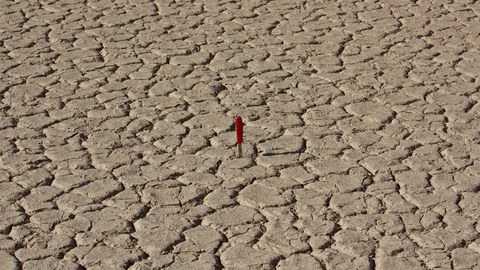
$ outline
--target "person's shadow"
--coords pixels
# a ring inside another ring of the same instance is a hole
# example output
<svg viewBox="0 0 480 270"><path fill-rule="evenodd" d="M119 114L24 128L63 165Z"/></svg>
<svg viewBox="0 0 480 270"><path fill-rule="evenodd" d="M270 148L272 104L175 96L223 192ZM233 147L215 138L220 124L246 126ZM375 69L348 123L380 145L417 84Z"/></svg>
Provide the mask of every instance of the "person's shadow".
<svg viewBox="0 0 480 270"><path fill-rule="evenodd" d="M293 151L284 152L266 153L260 153L260 156L272 156L283 155L296 154L300 154L304 152L304 149L299 149L301 150Z"/></svg>

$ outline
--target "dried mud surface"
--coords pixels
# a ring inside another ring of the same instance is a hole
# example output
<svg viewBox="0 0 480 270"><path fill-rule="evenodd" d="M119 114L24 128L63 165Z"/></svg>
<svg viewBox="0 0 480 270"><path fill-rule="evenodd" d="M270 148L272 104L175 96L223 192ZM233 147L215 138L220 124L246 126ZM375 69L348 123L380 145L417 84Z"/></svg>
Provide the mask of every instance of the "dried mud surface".
<svg viewBox="0 0 480 270"><path fill-rule="evenodd" d="M309 269L480 269L480 104L480 1L410 1L404 0L366 1L210 1L5 1L0 2L0 242L1 269ZM235 158L234 116L241 114L245 122L244 157Z"/></svg>

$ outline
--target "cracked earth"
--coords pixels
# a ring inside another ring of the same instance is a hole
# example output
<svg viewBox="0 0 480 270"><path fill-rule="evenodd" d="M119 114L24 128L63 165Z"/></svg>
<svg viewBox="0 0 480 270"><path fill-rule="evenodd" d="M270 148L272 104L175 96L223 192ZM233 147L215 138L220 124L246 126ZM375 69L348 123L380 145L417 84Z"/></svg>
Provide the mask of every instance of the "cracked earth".
<svg viewBox="0 0 480 270"><path fill-rule="evenodd" d="M0 29L0 261L3 269L310 269L480 269L480 78L480 2L471 0L271 1L147 1L55 1L4 1L0 3L1 24ZM236 158L234 119L237 114L244 118L244 158Z"/></svg>

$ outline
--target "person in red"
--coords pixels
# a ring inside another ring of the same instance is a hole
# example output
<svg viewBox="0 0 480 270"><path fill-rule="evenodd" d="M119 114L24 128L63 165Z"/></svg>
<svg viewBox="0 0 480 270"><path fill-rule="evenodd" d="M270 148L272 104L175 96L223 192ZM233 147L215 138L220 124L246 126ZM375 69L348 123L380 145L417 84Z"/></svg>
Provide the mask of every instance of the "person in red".
<svg viewBox="0 0 480 270"><path fill-rule="evenodd" d="M242 119L239 115L238 117L237 115L235 123L236 129L237 148L238 152L237 153L237 157L240 158L242 157L242 151L243 133L243 124Z"/></svg>

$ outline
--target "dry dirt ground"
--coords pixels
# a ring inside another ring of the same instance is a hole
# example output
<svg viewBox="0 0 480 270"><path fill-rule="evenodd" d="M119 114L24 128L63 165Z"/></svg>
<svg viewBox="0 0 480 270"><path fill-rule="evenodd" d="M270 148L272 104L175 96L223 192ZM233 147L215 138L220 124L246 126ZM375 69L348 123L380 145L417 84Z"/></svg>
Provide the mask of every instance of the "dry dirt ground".
<svg viewBox="0 0 480 270"><path fill-rule="evenodd" d="M140 1L54 1L0 1L0 37L0 269L20 269L289 269L480 269L480 103L480 2L471 0L261 1ZM234 116L241 115L245 121L244 158L235 158Z"/></svg>

